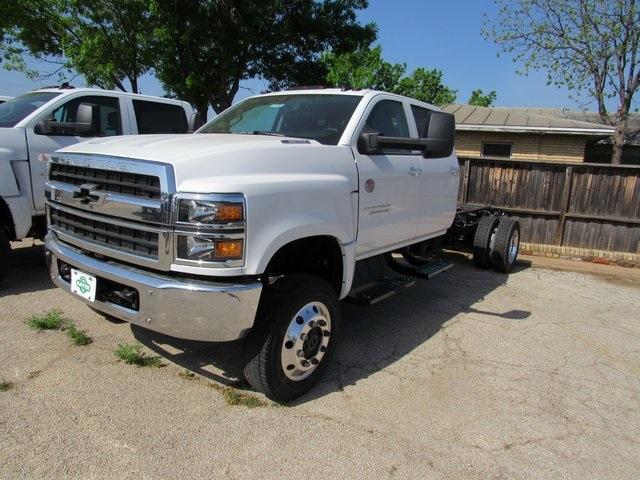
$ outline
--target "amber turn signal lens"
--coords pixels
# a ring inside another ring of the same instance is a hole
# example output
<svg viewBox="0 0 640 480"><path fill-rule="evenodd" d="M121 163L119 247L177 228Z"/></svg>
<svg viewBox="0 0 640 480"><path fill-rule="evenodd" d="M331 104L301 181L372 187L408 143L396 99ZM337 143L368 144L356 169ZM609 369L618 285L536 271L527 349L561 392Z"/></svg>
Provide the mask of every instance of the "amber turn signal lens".
<svg viewBox="0 0 640 480"><path fill-rule="evenodd" d="M242 204L222 204L217 207L217 220L222 221L241 221L243 218L243 208Z"/></svg>
<svg viewBox="0 0 640 480"><path fill-rule="evenodd" d="M238 240L222 241L216 241L216 257L223 259L237 259L242 258L243 252L243 240L239 239Z"/></svg>

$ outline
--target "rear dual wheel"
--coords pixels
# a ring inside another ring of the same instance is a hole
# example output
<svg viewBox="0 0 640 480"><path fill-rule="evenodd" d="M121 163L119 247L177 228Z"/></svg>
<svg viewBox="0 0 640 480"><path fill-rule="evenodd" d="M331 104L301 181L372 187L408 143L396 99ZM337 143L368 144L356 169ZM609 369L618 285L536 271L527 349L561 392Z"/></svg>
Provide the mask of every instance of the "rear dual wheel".
<svg viewBox="0 0 640 480"><path fill-rule="evenodd" d="M519 250L520 238L520 234L519 223L514 219L503 217L501 220L495 233L495 237L493 242L492 255L491 261L496 271L507 273L511 272L514 268Z"/></svg>
<svg viewBox="0 0 640 480"><path fill-rule="evenodd" d="M513 270L519 250L520 236L519 221L506 217L499 218L493 215L488 215L483 217L478 224L474 237L473 250L473 261L476 267L483 269L488 269L492 267L497 271L504 273L508 273Z"/></svg>
<svg viewBox="0 0 640 480"><path fill-rule="evenodd" d="M244 372L246 379L251 386L275 401L289 401L305 393L315 385L325 370L335 348L335 341L340 322L339 304L336 292L327 282L309 275L292 275L281 279L265 291L256 325L247 339L247 348L248 356Z"/></svg>

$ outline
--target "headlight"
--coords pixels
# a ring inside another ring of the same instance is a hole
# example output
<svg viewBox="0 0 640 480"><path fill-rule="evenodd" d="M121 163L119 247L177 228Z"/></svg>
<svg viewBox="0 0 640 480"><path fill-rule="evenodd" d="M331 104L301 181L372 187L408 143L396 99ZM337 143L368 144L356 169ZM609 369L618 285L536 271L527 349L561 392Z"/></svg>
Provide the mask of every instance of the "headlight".
<svg viewBox="0 0 640 480"><path fill-rule="evenodd" d="M175 207L174 259L176 264L201 267L238 267L244 265L245 249L245 222L246 218L245 209L245 197L241 194L212 194L178 193L175 198Z"/></svg>
<svg viewBox="0 0 640 480"><path fill-rule="evenodd" d="M243 239L214 238L200 235L185 235L179 234L177 237L177 256L179 259L198 262L225 262L231 260L241 260L243 257Z"/></svg>
<svg viewBox="0 0 640 480"><path fill-rule="evenodd" d="M209 224L239 222L244 220L244 207L242 202L237 202L195 199L179 199L178 220L180 222L198 224Z"/></svg>

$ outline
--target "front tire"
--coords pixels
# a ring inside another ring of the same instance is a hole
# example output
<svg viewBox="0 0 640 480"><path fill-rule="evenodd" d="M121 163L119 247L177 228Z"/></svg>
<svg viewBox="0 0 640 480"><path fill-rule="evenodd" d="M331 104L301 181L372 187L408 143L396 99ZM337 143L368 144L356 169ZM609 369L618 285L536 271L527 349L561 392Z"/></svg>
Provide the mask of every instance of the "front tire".
<svg viewBox="0 0 640 480"><path fill-rule="evenodd" d="M265 291L256 323L247 340L248 357L244 370L245 378L251 386L273 400L283 402L290 401L309 391L319 380L331 359L334 350L340 323L340 313L337 295L334 289L325 281L309 275L291 275L281 279L269 289Z"/></svg>
<svg viewBox="0 0 640 480"><path fill-rule="evenodd" d="M0 229L0 284L7 274L9 270L10 266L11 254L11 249L10 242L5 232Z"/></svg>

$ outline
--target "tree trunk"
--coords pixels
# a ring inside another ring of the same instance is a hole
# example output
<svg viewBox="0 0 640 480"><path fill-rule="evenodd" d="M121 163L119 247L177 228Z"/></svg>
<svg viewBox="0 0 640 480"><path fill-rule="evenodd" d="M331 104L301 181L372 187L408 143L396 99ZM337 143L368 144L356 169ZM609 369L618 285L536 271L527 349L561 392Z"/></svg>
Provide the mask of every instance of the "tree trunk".
<svg viewBox="0 0 640 480"><path fill-rule="evenodd" d="M617 165L622 164L622 159L625 136L627 128L628 118L628 114L622 110L624 109L619 109L615 117L615 132L613 133L612 154L611 163Z"/></svg>
<svg viewBox="0 0 640 480"><path fill-rule="evenodd" d="M197 102L195 106L197 113L195 122L194 129L196 129L203 125L207 122L208 112L208 103L205 99L205 101Z"/></svg>
<svg viewBox="0 0 640 480"><path fill-rule="evenodd" d="M140 93L138 89L138 86L137 77L131 76L130 75L129 80L131 84L131 92L136 94Z"/></svg>

